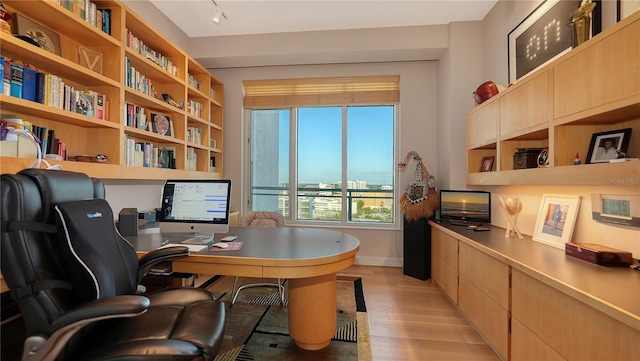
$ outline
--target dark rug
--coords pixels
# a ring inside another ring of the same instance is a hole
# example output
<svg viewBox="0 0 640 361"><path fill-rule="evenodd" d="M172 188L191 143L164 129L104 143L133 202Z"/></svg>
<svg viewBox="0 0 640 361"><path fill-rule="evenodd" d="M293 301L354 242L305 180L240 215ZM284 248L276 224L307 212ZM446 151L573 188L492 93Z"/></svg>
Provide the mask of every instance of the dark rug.
<svg viewBox="0 0 640 361"><path fill-rule="evenodd" d="M315 361L328 361L332 360L349 361L360 361L371 360L371 348L369 339L368 322L361 280L358 276L338 275L337 286L337 308L336 312L337 330L329 346L321 350L309 351L299 348L288 334L288 314L287 299L284 306L280 304L277 288L263 287L245 289L240 294L235 304L231 306L231 291L234 277L215 277L199 287L208 289L218 298L226 302L226 321L225 336L219 354L214 361L292 361L296 360ZM262 280L249 278L240 278L240 284L260 282ZM287 284L283 279L285 289Z"/></svg>

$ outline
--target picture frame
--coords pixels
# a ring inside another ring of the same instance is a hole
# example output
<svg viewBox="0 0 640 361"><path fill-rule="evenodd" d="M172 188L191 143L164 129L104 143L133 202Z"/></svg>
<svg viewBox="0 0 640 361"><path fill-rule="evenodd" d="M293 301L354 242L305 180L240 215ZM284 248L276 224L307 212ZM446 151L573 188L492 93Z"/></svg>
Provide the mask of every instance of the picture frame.
<svg viewBox="0 0 640 361"><path fill-rule="evenodd" d="M600 163L608 163L610 160L619 158L621 152L626 154L630 141L632 128L625 128L623 129L594 133L592 136L586 161L587 164Z"/></svg>
<svg viewBox="0 0 640 361"><path fill-rule="evenodd" d="M617 15L616 19L618 22L622 20L640 9L640 0L617 0L616 7L616 13Z"/></svg>
<svg viewBox="0 0 640 361"><path fill-rule="evenodd" d="M162 135L172 136L172 132L171 121L170 117L168 115L155 113L150 113L151 123L150 122L152 132Z"/></svg>
<svg viewBox="0 0 640 361"><path fill-rule="evenodd" d="M15 13L13 17L14 21L14 32L19 35L28 37L39 45L39 47L56 55L61 55L60 37L58 33L42 25L19 13Z"/></svg>
<svg viewBox="0 0 640 361"><path fill-rule="evenodd" d="M540 67L552 61L572 49L573 45L573 29L569 21L573 12L581 6L581 0L574 1L546 0L536 8L508 34L508 82L513 83ZM601 32L601 0L594 1L596 6L591 15L592 19L591 30L592 36ZM554 29L554 37L549 36L550 29ZM553 39L547 45L544 39Z"/></svg>
<svg viewBox="0 0 640 361"><path fill-rule="evenodd" d="M543 194L537 220L532 238L535 241L554 247L564 249L566 243L571 241L574 227L580 203L580 195L574 195Z"/></svg>
<svg viewBox="0 0 640 361"><path fill-rule="evenodd" d="M482 164L481 162L480 172L488 172L492 171L495 158L495 156L485 156L487 157L483 157Z"/></svg>

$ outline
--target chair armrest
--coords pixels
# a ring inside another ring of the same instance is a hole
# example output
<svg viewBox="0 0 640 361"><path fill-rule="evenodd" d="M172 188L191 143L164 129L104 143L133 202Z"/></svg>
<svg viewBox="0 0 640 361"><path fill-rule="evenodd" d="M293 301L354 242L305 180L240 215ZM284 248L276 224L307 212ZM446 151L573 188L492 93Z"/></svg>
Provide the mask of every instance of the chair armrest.
<svg viewBox="0 0 640 361"><path fill-rule="evenodd" d="M72 310L67 312L53 322L51 326L53 332L57 332L58 329L79 323L89 323L109 318L134 317L146 312L150 304L149 298L138 295L122 295L103 299L95 300L82 305Z"/></svg>
<svg viewBox="0 0 640 361"><path fill-rule="evenodd" d="M32 361L41 361L55 360L66 346L69 340L80 330L85 326L94 322L108 319L126 317L134 317L147 312L150 305L150 301L147 297L135 295L122 295L93 301L89 302L66 313L52 323L51 328L52 334L48 339L41 336L31 336L25 340L25 351L30 350L26 360Z"/></svg>
<svg viewBox="0 0 640 361"><path fill-rule="evenodd" d="M176 246L172 247L169 247L157 249L146 254L140 257L138 267L138 284L141 280L153 267L162 262L170 260L175 258L187 256L189 255L189 248L186 246Z"/></svg>

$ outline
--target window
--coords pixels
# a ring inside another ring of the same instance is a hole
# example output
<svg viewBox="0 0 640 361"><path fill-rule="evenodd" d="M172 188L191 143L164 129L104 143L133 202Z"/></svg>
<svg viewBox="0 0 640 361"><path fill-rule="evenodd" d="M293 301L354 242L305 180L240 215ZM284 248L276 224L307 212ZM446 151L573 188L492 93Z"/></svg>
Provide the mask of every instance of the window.
<svg viewBox="0 0 640 361"><path fill-rule="evenodd" d="M395 224L396 218L395 190L396 128L396 104L390 102L378 104L356 104L300 106L286 106L264 109L250 105L250 117L250 209L256 211L274 211L282 213L290 222L323 222L330 225L359 224L373 224L386 225Z"/></svg>

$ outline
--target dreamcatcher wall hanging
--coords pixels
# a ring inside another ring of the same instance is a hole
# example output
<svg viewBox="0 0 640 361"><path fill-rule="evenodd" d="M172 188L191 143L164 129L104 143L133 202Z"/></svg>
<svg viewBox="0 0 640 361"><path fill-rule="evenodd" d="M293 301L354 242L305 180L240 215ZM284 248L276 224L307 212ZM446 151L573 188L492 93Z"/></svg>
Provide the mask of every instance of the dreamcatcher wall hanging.
<svg viewBox="0 0 640 361"><path fill-rule="evenodd" d="M431 217L439 207L439 198L436 189L436 178L429 174L426 168L422 162L422 158L414 151L410 151L402 162L398 163L398 168L404 169L411 157L416 160L417 164L413 179L408 183L405 191L400 195L400 208L406 219L410 221Z"/></svg>

